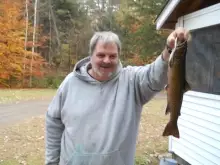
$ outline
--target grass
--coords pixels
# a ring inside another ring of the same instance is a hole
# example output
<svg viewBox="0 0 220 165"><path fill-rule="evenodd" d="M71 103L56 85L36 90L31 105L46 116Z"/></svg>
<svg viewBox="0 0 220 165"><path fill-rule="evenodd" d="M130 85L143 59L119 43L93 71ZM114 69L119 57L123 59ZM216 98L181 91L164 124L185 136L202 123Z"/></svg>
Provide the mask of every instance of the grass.
<svg viewBox="0 0 220 165"><path fill-rule="evenodd" d="M0 135L0 164L3 165L16 165L20 164L27 165L40 165L44 164L44 119L41 115L40 117L35 117L25 121L25 122L21 123L2 129Z"/></svg>
<svg viewBox="0 0 220 165"><path fill-rule="evenodd" d="M136 165L138 165L159 164L159 159L163 156L171 156L167 153L168 149L168 137L164 137L163 138L162 133L166 124L168 120L169 116L165 116L166 99L154 99L145 105L142 114L137 143L136 156Z"/></svg>
<svg viewBox="0 0 220 165"><path fill-rule="evenodd" d="M0 165L17 165L21 164L26 165L40 165L44 164L44 116L38 116L24 121L15 125L0 129ZM166 99L154 99L145 105L142 115L139 129L139 133L137 141L136 160L136 165L155 165L159 164L159 159L162 155L167 154L168 144L168 138L161 135L166 124L169 116L165 116L164 113L166 105ZM39 95L40 96L46 91L39 91L39 93L33 96Z"/></svg>
<svg viewBox="0 0 220 165"><path fill-rule="evenodd" d="M10 89L12 90L4 89L0 89L0 104L8 103L12 103L22 101L32 100L41 99L51 98L51 96L53 96L55 94L56 90L52 89Z"/></svg>

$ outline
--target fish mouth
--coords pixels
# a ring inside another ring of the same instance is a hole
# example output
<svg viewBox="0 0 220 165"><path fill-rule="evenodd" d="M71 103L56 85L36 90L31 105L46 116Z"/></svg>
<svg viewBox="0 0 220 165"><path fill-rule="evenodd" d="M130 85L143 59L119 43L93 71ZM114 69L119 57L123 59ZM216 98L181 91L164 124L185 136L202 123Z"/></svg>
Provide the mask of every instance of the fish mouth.
<svg viewBox="0 0 220 165"><path fill-rule="evenodd" d="M182 42L178 43L178 39L176 36L174 46L172 53L170 54L169 61L170 67L171 65L171 64L173 61L175 53L176 50L181 48L185 46L185 43L188 41L186 40Z"/></svg>

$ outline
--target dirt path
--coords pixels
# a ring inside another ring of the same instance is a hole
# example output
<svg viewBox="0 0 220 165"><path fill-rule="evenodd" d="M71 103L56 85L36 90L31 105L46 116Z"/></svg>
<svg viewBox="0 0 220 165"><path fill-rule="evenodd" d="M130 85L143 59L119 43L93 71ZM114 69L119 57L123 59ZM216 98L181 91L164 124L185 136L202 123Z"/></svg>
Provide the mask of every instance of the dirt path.
<svg viewBox="0 0 220 165"><path fill-rule="evenodd" d="M40 165L44 164L45 144L45 120L44 115L46 111L51 99L48 98L47 100L34 100L24 101L17 104L0 104L0 165L16 165L20 164L35 165ZM164 125L167 123L169 116L165 116L164 113L166 102L167 101L163 99L166 97L164 93L160 93L151 101L145 106L146 110L142 114L139 132L139 136L137 140L137 147L136 151L137 155L137 162L141 163L148 162L150 164L159 164L158 159L163 155L167 154L167 149L168 139L161 136L161 133L164 129Z"/></svg>
<svg viewBox="0 0 220 165"><path fill-rule="evenodd" d="M51 97L50 99L42 100L38 100L26 101L15 104L0 104L0 127L10 125L24 120L29 118L41 115L44 115L51 100ZM163 93L160 93L156 95L155 98L159 99L163 99L167 96Z"/></svg>
<svg viewBox="0 0 220 165"><path fill-rule="evenodd" d="M38 100L26 101L15 104L0 104L0 126L4 126L16 123L32 117L45 114L46 111L51 99L46 99L48 100Z"/></svg>

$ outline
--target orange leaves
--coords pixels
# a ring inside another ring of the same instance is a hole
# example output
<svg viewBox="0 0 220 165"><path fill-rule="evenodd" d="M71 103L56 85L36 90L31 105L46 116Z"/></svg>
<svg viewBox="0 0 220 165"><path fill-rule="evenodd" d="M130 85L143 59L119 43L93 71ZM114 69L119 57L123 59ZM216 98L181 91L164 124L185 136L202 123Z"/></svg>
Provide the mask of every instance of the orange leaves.
<svg viewBox="0 0 220 165"><path fill-rule="evenodd" d="M151 62L155 61L158 56L156 55L152 56L148 56L143 59L144 58L142 58L137 54L133 55L132 57L128 59L128 63L132 65L142 66L148 64L153 63Z"/></svg>
<svg viewBox="0 0 220 165"><path fill-rule="evenodd" d="M23 15L24 13L23 9L24 7L24 0L4 0L0 2L0 60L0 82L6 81L11 78L15 78L20 81L24 77L30 75L30 63L32 56L32 51L25 51L24 46L25 48L25 19ZM40 55L35 53L33 56L34 61L33 64L33 72L34 76L42 76L43 72L42 69L45 65L45 61ZM28 31L30 36L32 32L32 26L30 26ZM28 42L28 48L32 48L32 42ZM38 43L34 46L39 46L43 43ZM42 41L45 41L44 37Z"/></svg>
<svg viewBox="0 0 220 165"><path fill-rule="evenodd" d="M137 31L140 27L141 25L137 23L135 23L131 25L131 29L130 29L132 33L138 32Z"/></svg>
<svg viewBox="0 0 220 165"><path fill-rule="evenodd" d="M149 64L155 61L158 56L156 55L152 55L154 56L147 56L146 61L145 59L146 64Z"/></svg>
<svg viewBox="0 0 220 165"><path fill-rule="evenodd" d="M132 58L128 59L128 63L132 64L130 65L135 65L139 66L144 65L144 61L141 59L139 55L135 54Z"/></svg>
<svg viewBox="0 0 220 165"><path fill-rule="evenodd" d="M22 1L19 2L18 0L17 1L7 0L3 0L0 5L0 9L2 14L0 18L1 33L2 31L7 32L16 31L16 29L22 28L25 24L25 20L21 19L18 19L22 17L21 5L23 5Z"/></svg>

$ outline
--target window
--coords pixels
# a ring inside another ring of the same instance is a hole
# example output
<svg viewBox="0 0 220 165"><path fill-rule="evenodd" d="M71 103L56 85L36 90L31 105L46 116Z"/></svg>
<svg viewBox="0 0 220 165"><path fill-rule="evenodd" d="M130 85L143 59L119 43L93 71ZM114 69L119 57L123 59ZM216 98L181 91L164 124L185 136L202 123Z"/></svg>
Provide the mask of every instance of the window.
<svg viewBox="0 0 220 165"><path fill-rule="evenodd" d="M220 96L220 25L213 25L215 26L211 26L199 29L193 30L191 31L192 39L191 43L188 46L188 50L186 60L187 60L186 67L186 73L187 71L186 78L187 80L191 86L192 90L200 92L210 93L215 94L219 94Z"/></svg>

